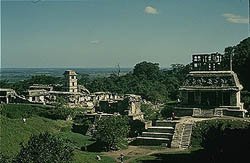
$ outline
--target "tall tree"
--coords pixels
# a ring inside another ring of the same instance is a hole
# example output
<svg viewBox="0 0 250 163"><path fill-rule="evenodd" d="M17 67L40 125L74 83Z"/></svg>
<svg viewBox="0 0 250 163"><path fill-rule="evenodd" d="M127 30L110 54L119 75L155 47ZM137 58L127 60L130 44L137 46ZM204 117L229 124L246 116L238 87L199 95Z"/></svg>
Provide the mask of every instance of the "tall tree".
<svg viewBox="0 0 250 163"><path fill-rule="evenodd" d="M238 45L231 47L227 47L225 50L225 62L229 63L229 56L232 55L233 57L233 71L235 71L237 73L241 83L243 84L244 88L250 91L249 75L250 65L250 37L248 37L240 42ZM227 67L228 69L228 66Z"/></svg>
<svg viewBox="0 0 250 163"><path fill-rule="evenodd" d="M158 63L154 63L143 61L143 62L136 64L133 71L133 75L134 75L140 78L141 79L157 80L157 78L160 72L159 64Z"/></svg>

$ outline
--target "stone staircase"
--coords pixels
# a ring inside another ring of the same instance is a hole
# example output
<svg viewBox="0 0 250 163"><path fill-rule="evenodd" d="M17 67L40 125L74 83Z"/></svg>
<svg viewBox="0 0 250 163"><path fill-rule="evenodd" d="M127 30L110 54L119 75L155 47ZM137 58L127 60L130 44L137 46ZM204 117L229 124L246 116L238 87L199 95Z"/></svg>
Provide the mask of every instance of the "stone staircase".
<svg viewBox="0 0 250 163"><path fill-rule="evenodd" d="M182 136L184 128L185 125L182 123L177 123L175 127L175 132L173 136L171 144L171 148L181 148L181 144L180 146L181 142Z"/></svg>
<svg viewBox="0 0 250 163"><path fill-rule="evenodd" d="M189 147L190 145L192 130L192 123L178 123L177 125L176 123L175 131L171 144L171 148L181 148L185 149Z"/></svg>
<svg viewBox="0 0 250 163"><path fill-rule="evenodd" d="M188 148L190 144L192 131L192 124L184 124L183 134L182 135L181 140L180 147L184 149Z"/></svg>
<svg viewBox="0 0 250 163"><path fill-rule="evenodd" d="M165 120L167 121L156 121L156 122L155 126L152 126L147 129L147 131L142 133L142 135L137 137L137 144L140 145L159 145L166 146L170 147L171 145L172 138L174 134L175 127L177 122L173 121L169 121Z"/></svg>

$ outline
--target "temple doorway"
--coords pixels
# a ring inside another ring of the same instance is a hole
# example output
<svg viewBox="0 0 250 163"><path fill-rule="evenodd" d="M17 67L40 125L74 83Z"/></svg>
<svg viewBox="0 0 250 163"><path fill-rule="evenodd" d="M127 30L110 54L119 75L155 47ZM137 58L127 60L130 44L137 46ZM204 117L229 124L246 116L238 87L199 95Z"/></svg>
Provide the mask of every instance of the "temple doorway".
<svg viewBox="0 0 250 163"><path fill-rule="evenodd" d="M216 98L216 92L201 92L201 104L207 106L216 106L217 103L215 102L217 101Z"/></svg>

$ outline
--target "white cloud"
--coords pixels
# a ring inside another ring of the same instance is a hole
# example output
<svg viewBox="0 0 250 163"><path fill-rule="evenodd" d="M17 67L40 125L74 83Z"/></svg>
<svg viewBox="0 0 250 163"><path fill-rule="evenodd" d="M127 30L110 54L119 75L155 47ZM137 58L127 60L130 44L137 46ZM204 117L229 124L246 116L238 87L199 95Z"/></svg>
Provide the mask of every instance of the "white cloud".
<svg viewBox="0 0 250 163"><path fill-rule="evenodd" d="M230 13L226 13L221 15L224 17L225 17L228 22L241 24L245 24L249 23L249 22L248 18L243 17L239 15L235 15Z"/></svg>
<svg viewBox="0 0 250 163"><path fill-rule="evenodd" d="M144 13L149 14L159 14L158 10L157 9L150 6L147 6L146 8L145 6Z"/></svg>
<svg viewBox="0 0 250 163"><path fill-rule="evenodd" d="M95 44L96 45L101 43L101 41L99 40L92 40L88 42L91 44Z"/></svg>

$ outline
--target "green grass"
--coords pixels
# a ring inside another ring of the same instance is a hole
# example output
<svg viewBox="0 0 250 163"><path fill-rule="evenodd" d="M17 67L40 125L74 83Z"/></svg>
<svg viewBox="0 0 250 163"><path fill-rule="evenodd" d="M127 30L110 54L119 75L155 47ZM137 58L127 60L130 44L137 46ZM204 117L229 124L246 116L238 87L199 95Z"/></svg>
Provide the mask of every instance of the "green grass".
<svg viewBox="0 0 250 163"><path fill-rule="evenodd" d="M2 152L7 155L10 156L16 155L19 150L20 150L20 145L18 145L22 142L27 142L27 141L32 134L38 134L42 132L48 131L52 133L60 132L60 130L62 126L56 121L40 117L35 117L27 118L27 123L26 125L24 124L22 119L21 118L17 119L10 119L0 115L1 117L1 132L0 136L1 140L1 152Z"/></svg>
<svg viewBox="0 0 250 163"><path fill-rule="evenodd" d="M96 155L101 155L101 153L89 152L85 152L80 150L82 146L88 145L94 143L93 141L90 141L90 137L86 136L76 133L71 132L72 123L71 121L57 120L53 120L41 117L36 116L28 118L26 126L21 118L15 119L11 119L4 116L0 115L1 124L0 137L0 150L3 154L8 156L13 157L19 152L20 148L20 143L26 143L32 134L38 134L47 131L54 134L59 136L70 140L70 145L74 147L75 158L73 162L79 163L82 162L90 163L94 162L105 162L109 163L115 162L113 158L101 156L103 160L99 161L96 160Z"/></svg>

